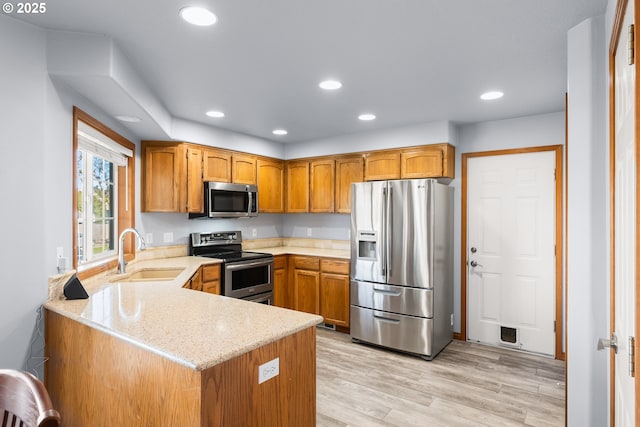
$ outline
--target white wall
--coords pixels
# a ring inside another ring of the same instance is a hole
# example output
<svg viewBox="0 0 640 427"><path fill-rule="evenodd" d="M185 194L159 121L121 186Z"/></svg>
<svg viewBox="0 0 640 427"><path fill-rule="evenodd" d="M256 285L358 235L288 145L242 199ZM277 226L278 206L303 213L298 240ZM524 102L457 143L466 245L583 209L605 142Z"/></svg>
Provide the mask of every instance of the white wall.
<svg viewBox="0 0 640 427"><path fill-rule="evenodd" d="M3 246L0 269L0 367L34 370L41 374L41 360L43 344L41 325L36 325L36 310L47 299L47 277L56 274L56 247L63 247L66 256L70 257L72 249L71 207L72 106L76 105L130 139L126 131L87 100L50 79L47 72L46 53L46 34L44 30L0 14L0 57L5 58L0 70L0 115L2 122L0 137L3 148L3 164L0 170L0 198L6 203L0 214Z"/></svg>
<svg viewBox="0 0 640 427"><path fill-rule="evenodd" d="M604 20L602 16L584 21L568 32L568 185L567 211L568 215L567 270L567 380L568 411L567 416L569 426L603 426L608 424L608 381L607 352L596 352L597 337L608 337L608 276L607 271L608 249L608 147L606 131L607 70Z"/></svg>

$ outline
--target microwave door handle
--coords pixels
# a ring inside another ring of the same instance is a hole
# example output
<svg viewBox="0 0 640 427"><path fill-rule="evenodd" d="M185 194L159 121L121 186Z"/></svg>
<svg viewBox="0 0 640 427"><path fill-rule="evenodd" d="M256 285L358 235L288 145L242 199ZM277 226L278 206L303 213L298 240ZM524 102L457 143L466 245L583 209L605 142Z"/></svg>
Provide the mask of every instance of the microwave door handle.
<svg viewBox="0 0 640 427"><path fill-rule="evenodd" d="M249 216L251 215L252 203L253 195L249 188L247 185L246 190L248 194L248 203L247 212L247 216Z"/></svg>

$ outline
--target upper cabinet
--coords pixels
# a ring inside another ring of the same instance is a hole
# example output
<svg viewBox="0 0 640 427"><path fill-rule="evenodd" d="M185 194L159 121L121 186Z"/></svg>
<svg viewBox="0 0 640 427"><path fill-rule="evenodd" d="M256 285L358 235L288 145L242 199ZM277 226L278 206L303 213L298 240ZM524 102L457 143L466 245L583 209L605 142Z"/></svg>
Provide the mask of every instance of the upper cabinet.
<svg viewBox="0 0 640 427"><path fill-rule="evenodd" d="M188 213L198 213L203 212L204 206L204 200L203 196L204 192L203 175L203 150L192 147L187 147L187 166L186 175L187 185L186 194L187 192L186 209Z"/></svg>
<svg viewBox="0 0 640 427"><path fill-rule="evenodd" d="M335 213L351 213L351 184L358 182L362 182L364 177L364 159L362 155L351 155L347 156L341 156L336 159L335 174Z"/></svg>
<svg viewBox="0 0 640 427"><path fill-rule="evenodd" d="M356 182L377 180L423 178L454 179L455 148L446 143L360 153L291 160L287 161L183 142L159 141L142 141L142 212L179 212L200 213L204 212L204 182L210 181L258 184L258 212L269 213L351 213L351 185Z"/></svg>
<svg viewBox="0 0 640 427"><path fill-rule="evenodd" d="M438 144L436 145L426 146L413 149L402 150L400 154L401 177L404 179L419 178L439 178L443 177L454 178L454 158L453 147L447 144Z"/></svg>
<svg viewBox="0 0 640 427"><path fill-rule="evenodd" d="M431 178L448 178L453 179L455 174L454 168L455 154L455 148L449 144L443 143L392 150L382 150L365 154L365 181L396 179Z"/></svg>
<svg viewBox="0 0 640 427"><path fill-rule="evenodd" d="M270 213L284 213L284 161L280 160L259 158L257 163L258 206L259 212Z"/></svg>
<svg viewBox="0 0 640 427"><path fill-rule="evenodd" d="M212 148L208 148L204 151L203 168L203 181L231 182L232 174L231 172L232 168L232 153L226 150Z"/></svg>
<svg viewBox="0 0 640 427"><path fill-rule="evenodd" d="M142 202L141 211L146 212L182 212L186 211L181 183L185 183L185 155L182 143L168 143L152 141L145 141L142 145L142 181L141 185L142 191Z"/></svg>
<svg viewBox="0 0 640 427"><path fill-rule="evenodd" d="M286 164L286 207L285 211L289 213L303 213L309 211L309 162L305 160L300 161L288 161Z"/></svg>
<svg viewBox="0 0 640 427"><path fill-rule="evenodd" d="M314 160L309 162L310 183L309 192L309 212L318 213L330 213L334 212L335 176L335 162L332 157Z"/></svg>
<svg viewBox="0 0 640 427"><path fill-rule="evenodd" d="M395 150L384 150L365 154L365 164L364 175L365 181L381 180L400 179L400 153Z"/></svg>
<svg viewBox="0 0 640 427"><path fill-rule="evenodd" d="M232 182L244 184L257 184L256 175L256 156L254 156L238 153L232 153Z"/></svg>

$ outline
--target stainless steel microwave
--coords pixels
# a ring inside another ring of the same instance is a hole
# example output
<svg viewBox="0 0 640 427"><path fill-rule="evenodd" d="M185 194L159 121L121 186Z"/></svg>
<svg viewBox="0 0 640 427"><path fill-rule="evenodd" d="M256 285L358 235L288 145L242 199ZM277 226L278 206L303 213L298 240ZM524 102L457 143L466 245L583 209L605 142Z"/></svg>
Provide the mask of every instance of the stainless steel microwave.
<svg viewBox="0 0 640 427"><path fill-rule="evenodd" d="M207 217L214 218L251 217L258 215L257 185L238 184L219 182L210 182L205 182L204 189L204 206L205 212L202 214L189 214L189 218Z"/></svg>

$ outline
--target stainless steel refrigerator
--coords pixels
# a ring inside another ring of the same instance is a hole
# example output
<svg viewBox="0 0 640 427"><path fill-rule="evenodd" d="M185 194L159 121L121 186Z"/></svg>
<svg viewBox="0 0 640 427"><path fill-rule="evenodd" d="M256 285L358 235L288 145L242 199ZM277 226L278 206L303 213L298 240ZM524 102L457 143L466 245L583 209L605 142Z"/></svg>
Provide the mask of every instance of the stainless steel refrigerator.
<svg viewBox="0 0 640 427"><path fill-rule="evenodd" d="M418 355L428 360L432 359L452 340L453 330L453 189L432 179L411 179L357 183L352 185L351 232L350 332L353 341L369 343Z"/></svg>

